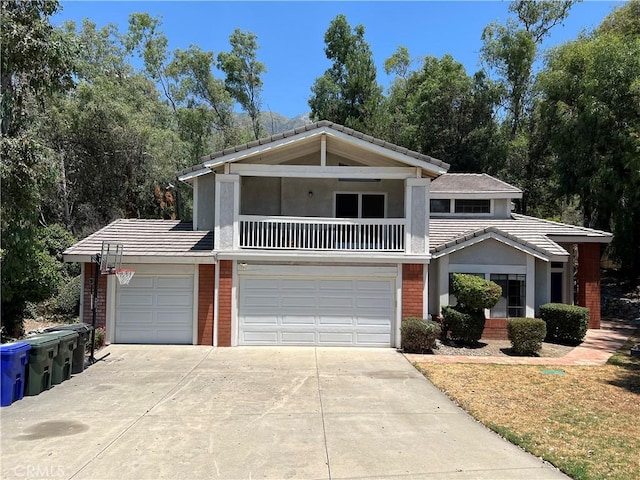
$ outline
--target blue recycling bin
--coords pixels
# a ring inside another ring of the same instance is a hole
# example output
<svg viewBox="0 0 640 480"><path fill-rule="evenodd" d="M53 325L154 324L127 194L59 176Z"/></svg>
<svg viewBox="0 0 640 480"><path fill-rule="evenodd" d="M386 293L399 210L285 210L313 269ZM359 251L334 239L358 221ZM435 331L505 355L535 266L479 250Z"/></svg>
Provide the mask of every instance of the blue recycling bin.
<svg viewBox="0 0 640 480"><path fill-rule="evenodd" d="M0 345L1 389L1 406L9 406L14 402L23 398L25 391L25 372L29 357L30 344L23 342L14 342Z"/></svg>

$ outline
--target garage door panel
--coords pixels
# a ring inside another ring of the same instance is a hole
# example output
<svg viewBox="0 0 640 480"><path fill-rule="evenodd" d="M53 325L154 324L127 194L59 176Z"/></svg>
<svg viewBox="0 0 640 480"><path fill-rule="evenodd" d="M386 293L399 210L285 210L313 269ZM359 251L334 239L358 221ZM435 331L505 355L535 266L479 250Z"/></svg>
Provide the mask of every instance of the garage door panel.
<svg viewBox="0 0 640 480"><path fill-rule="evenodd" d="M123 286L118 285L116 295L115 342L122 343L191 344L193 337L193 275L135 275L129 285Z"/></svg>
<svg viewBox="0 0 640 480"><path fill-rule="evenodd" d="M288 290L286 295L281 297L281 304L283 308L292 307L315 308L317 301L317 296L292 296Z"/></svg>
<svg viewBox="0 0 640 480"><path fill-rule="evenodd" d="M190 308L193 302L193 294L189 292L183 293L176 293L156 294L155 305L162 307L188 307Z"/></svg>
<svg viewBox="0 0 640 480"><path fill-rule="evenodd" d="M301 331L282 331L280 338L282 344L301 345L316 345L316 335L314 331L309 332Z"/></svg>
<svg viewBox="0 0 640 480"><path fill-rule="evenodd" d="M154 305L154 297L153 293L140 292L136 293L132 291L131 293L121 294L119 297L118 305L125 307L148 307Z"/></svg>
<svg viewBox="0 0 640 480"><path fill-rule="evenodd" d="M138 326L146 328L153 324L153 316L152 312L146 311L127 311L121 313L118 317L119 325L123 328L134 329Z"/></svg>
<svg viewBox="0 0 640 480"><path fill-rule="evenodd" d="M356 332L356 345L371 345L388 346L390 343L390 333L368 333Z"/></svg>
<svg viewBox="0 0 640 480"><path fill-rule="evenodd" d="M322 308L326 307L327 308L352 308L354 305L354 300L352 296L346 297L340 297L338 296L334 297L326 296L324 294L318 297L318 306Z"/></svg>
<svg viewBox="0 0 640 480"><path fill-rule="evenodd" d="M153 289L154 285L154 278L152 277L142 276L138 275L134 275L127 286L127 288L131 289L135 289L144 288Z"/></svg>
<svg viewBox="0 0 640 480"><path fill-rule="evenodd" d="M355 324L360 327L374 326L375 327L386 327L388 324L388 318L381 316L375 316L358 316L355 320Z"/></svg>
<svg viewBox="0 0 640 480"><path fill-rule="evenodd" d="M354 337L354 333L350 332L319 332L318 338L318 344L327 344L332 345L339 344L347 346L355 344Z"/></svg>
<svg viewBox="0 0 640 480"><path fill-rule="evenodd" d="M191 289L193 284L193 279L190 277L156 277L156 287L159 289L169 289L174 290L187 289Z"/></svg>
<svg viewBox="0 0 640 480"><path fill-rule="evenodd" d="M314 316L304 315L283 315L281 318L281 324L284 325L311 325L311 326L315 325L316 320Z"/></svg>
<svg viewBox="0 0 640 480"><path fill-rule="evenodd" d="M274 315L265 315L255 314L253 315L248 315L245 320L244 324L248 326L253 325L271 325L278 326L278 317Z"/></svg>
<svg viewBox="0 0 640 480"><path fill-rule="evenodd" d="M250 307L256 307L260 308L269 307L277 307L279 304L279 300L277 296L258 295L249 293L242 299L245 306Z"/></svg>
<svg viewBox="0 0 640 480"><path fill-rule="evenodd" d="M288 277L283 272L268 278L239 275L239 340L240 344L337 345L391 346L391 327L395 318L395 278L375 278L376 269L372 268L368 277L361 267L356 270L361 277L350 278L346 275L339 277ZM269 324L264 322L265 317L269 318Z"/></svg>
<svg viewBox="0 0 640 480"><path fill-rule="evenodd" d="M321 326L326 325L341 326L345 326L349 327L353 326L353 317L349 316L345 316L338 314L334 315L320 315L318 318L318 324Z"/></svg>
<svg viewBox="0 0 640 480"><path fill-rule="evenodd" d="M278 331L261 331L257 332L251 331L242 331L241 343L248 345L254 344L255 345L273 345L278 343Z"/></svg>

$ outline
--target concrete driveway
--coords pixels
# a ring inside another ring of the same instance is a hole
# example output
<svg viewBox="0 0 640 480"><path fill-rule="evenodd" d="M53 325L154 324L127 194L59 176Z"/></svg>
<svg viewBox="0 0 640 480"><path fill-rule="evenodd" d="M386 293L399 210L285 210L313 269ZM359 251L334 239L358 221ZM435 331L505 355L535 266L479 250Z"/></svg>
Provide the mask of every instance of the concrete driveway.
<svg viewBox="0 0 640 480"><path fill-rule="evenodd" d="M378 478L419 479L547 479L568 478L484 428L448 400L408 363L402 355L391 349L290 348L245 347L224 349L186 346L137 346L113 345L97 353L97 357L109 356L72 378L35 397L27 397L1 410L1 478L146 479L170 478L175 479L219 478L224 479L369 479Z"/></svg>

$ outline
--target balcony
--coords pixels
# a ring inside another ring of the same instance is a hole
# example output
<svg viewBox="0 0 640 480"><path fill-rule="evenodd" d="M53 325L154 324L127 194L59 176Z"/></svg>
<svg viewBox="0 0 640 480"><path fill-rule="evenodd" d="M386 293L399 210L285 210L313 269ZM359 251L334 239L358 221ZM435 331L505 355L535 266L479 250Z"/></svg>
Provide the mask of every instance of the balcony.
<svg viewBox="0 0 640 480"><path fill-rule="evenodd" d="M322 218L318 217L294 217L241 215L239 219L240 227L240 247L244 249L310 250L331 251L394 252L405 252L405 218L365 219Z"/></svg>

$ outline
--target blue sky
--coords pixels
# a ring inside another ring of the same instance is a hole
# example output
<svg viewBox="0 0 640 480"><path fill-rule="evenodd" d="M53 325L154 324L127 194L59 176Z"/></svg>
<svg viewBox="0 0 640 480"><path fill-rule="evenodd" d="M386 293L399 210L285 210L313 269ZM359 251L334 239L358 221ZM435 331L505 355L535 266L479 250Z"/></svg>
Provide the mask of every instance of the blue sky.
<svg viewBox="0 0 640 480"><path fill-rule="evenodd" d="M264 76L263 108L290 117L310 111L307 103L312 84L330 65L324 54L324 35L332 19L342 12L352 27L361 23L365 28L365 37L371 47L378 70L378 80L385 88L390 82L383 69L384 61L401 45L407 47L412 57L419 58L427 55L440 56L449 53L466 67L469 75L480 69L479 58L482 29L492 21L505 22L509 15L507 1L413 1L409 2L359 1L340 2L308 1L263 2L182 1L62 1L62 11L51 20L56 25L66 20L80 22L87 17L100 26L115 22L124 33L131 12L145 12L162 18L162 28L168 38L170 50L195 44L216 54L229 49L228 38L236 27L257 34L260 49L257 56L269 69ZM575 38L580 31L593 29L620 2L604 1L585 1L574 6L564 25L555 28L545 46L549 47Z"/></svg>

